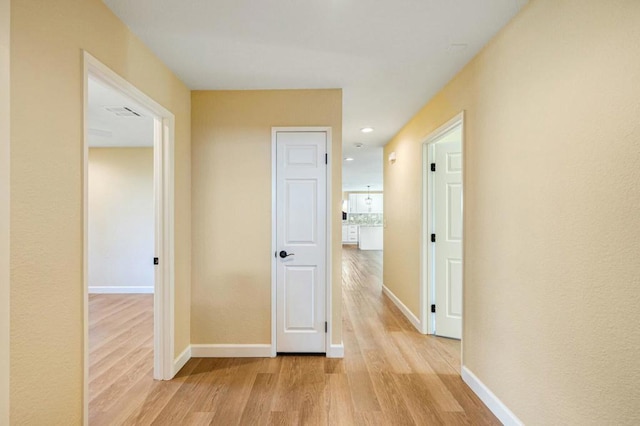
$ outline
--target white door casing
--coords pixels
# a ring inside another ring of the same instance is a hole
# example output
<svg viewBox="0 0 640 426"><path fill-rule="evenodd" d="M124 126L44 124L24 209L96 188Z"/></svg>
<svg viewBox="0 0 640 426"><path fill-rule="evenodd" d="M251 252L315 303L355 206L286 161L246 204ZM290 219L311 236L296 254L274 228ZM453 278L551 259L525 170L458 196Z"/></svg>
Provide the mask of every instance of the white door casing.
<svg viewBox="0 0 640 426"><path fill-rule="evenodd" d="M461 338L463 321L464 253L463 211L464 195L464 111L458 114L426 137L423 143L423 189L422 194L423 208L421 236L421 275L420 298L420 316L418 328L423 334L435 334L448 337ZM457 147L447 146L448 141L457 143ZM432 234L435 234L436 243L431 241ZM434 162L436 171L431 170ZM436 312L431 312L434 307Z"/></svg>
<svg viewBox="0 0 640 426"><path fill-rule="evenodd" d="M83 264L84 302L83 316L84 328L84 424L88 424L88 357L89 351L88 340L88 239L88 128L87 120L88 100L88 82L90 77L98 80L121 92L154 114L154 169L155 251L160 263L155 267L154 300L154 345L153 378L159 380L171 380L178 371L174 360L174 266L175 262L174 243L174 149L175 117L171 112L156 102L91 55L84 51L84 109L85 115L83 153Z"/></svg>
<svg viewBox="0 0 640 426"><path fill-rule="evenodd" d="M326 159L328 138L326 131L275 131L276 179L275 249L276 287L276 352L287 352L326 353L326 336L327 246L327 170Z"/></svg>
<svg viewBox="0 0 640 426"><path fill-rule="evenodd" d="M453 135L454 140L437 142L434 145L436 170L433 174L434 180L434 212L433 231L436 235L434 263L436 312L435 329L437 335L460 339L462 330L462 170L461 133L458 128L442 138Z"/></svg>

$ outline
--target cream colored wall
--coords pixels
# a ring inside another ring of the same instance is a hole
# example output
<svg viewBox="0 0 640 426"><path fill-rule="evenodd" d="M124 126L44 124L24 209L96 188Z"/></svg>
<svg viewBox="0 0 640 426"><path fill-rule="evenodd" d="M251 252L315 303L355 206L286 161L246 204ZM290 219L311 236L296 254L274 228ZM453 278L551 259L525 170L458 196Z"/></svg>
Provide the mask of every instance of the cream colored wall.
<svg viewBox="0 0 640 426"><path fill-rule="evenodd" d="M9 321L9 277L9 194L10 190L9 181L10 168L9 109L10 105L9 98L10 83L9 78L10 59L9 50L10 28L9 22L10 4L9 0L0 0L0 424L9 424L9 334L10 330Z"/></svg>
<svg viewBox="0 0 640 426"><path fill-rule="evenodd" d="M11 424L35 424L76 425L82 422L83 367L82 187L83 141L83 48L176 115L175 149L176 327L175 349L178 354L189 344L190 289L190 92L107 8L100 0L59 0L54 2L38 1L14 1L11 5L11 366Z"/></svg>
<svg viewBox="0 0 640 426"><path fill-rule="evenodd" d="M154 266L152 262L154 255L154 167L153 148L90 148L88 170L88 279L89 293L95 287L112 287L116 291L121 287L145 287L153 292L154 282Z"/></svg>
<svg viewBox="0 0 640 426"><path fill-rule="evenodd" d="M192 93L192 203L193 225L192 316L192 344L268 344L271 340L271 172L272 126L332 126L333 234L333 342L341 343L341 209L341 137L342 97L341 90L289 90L285 91L196 91Z"/></svg>
<svg viewBox="0 0 640 426"><path fill-rule="evenodd" d="M465 109L465 263L463 363L526 424L621 424L640 424L640 364L637 357L640 346L640 165L640 2L633 0L534 0L497 37L403 128L385 148L385 156L396 150L398 160L393 166L385 162L385 229L384 281L414 313L418 313L420 203L421 191L421 143L427 135L456 114Z"/></svg>

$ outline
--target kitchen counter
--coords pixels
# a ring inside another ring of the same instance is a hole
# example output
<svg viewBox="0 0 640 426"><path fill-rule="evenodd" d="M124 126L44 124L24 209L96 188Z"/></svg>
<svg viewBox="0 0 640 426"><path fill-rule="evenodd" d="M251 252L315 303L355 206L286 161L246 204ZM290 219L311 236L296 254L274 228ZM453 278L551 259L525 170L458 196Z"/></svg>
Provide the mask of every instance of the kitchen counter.
<svg viewBox="0 0 640 426"><path fill-rule="evenodd" d="M358 248L361 250L383 250L383 229L382 225L360 225L359 233L359 237Z"/></svg>

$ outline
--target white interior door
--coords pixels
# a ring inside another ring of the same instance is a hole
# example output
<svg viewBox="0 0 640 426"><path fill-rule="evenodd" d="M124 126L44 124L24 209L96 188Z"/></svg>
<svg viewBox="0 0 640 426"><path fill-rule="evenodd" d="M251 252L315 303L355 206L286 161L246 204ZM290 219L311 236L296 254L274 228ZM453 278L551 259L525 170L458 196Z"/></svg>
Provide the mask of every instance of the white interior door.
<svg viewBox="0 0 640 426"><path fill-rule="evenodd" d="M327 133L322 131L277 131L276 136L276 259L276 328L276 351L281 352L325 352L326 254L326 215L327 195L326 190L327 168L326 163Z"/></svg>
<svg viewBox="0 0 640 426"><path fill-rule="evenodd" d="M462 172L461 128L459 127L442 137L441 141L434 143L433 148L436 170L432 173L433 179L433 232L435 236L433 264L433 273L435 284L435 334L442 336L461 339L462 323Z"/></svg>

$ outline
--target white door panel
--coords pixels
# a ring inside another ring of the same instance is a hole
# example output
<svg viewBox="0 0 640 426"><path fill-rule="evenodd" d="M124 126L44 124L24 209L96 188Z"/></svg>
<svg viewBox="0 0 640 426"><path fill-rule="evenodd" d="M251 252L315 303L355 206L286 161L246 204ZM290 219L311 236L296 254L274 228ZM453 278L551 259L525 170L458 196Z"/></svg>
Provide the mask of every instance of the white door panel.
<svg viewBox="0 0 640 426"><path fill-rule="evenodd" d="M446 220L447 240L449 242L462 242L462 185L459 183L446 183L446 190L447 216Z"/></svg>
<svg viewBox="0 0 640 426"><path fill-rule="evenodd" d="M434 143L433 149L437 171L433 173L433 231L436 235L434 265L436 311L435 318L435 329L437 335L461 339L462 313L462 169L461 133L454 130L451 134L443 136L442 141Z"/></svg>
<svg viewBox="0 0 640 426"><path fill-rule="evenodd" d="M447 316L455 318L461 318L462 314L462 294L461 290L462 274L462 264L461 260L455 259L447 259L447 275L446 284L447 282L446 290L448 293L446 297L447 303Z"/></svg>
<svg viewBox="0 0 640 426"><path fill-rule="evenodd" d="M284 219L286 223L284 239L284 245L307 244L317 244L317 231L316 226L318 219L317 205L318 189L318 184L317 180L302 180L287 180L285 186L286 193L285 197L287 204L283 210Z"/></svg>
<svg viewBox="0 0 640 426"><path fill-rule="evenodd" d="M325 160L327 133L322 131L298 132L277 131L276 136L276 269L276 323L276 348L278 352L326 352L325 343L326 242L326 169ZM279 254L284 251L288 256L283 258Z"/></svg>
<svg viewBox="0 0 640 426"><path fill-rule="evenodd" d="M285 332L298 331L314 331L316 314L315 309L315 301L317 286L317 268L313 266L290 266L284 265L285 270L283 286L284 298L284 328Z"/></svg>

